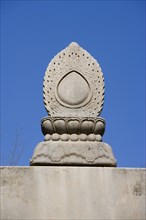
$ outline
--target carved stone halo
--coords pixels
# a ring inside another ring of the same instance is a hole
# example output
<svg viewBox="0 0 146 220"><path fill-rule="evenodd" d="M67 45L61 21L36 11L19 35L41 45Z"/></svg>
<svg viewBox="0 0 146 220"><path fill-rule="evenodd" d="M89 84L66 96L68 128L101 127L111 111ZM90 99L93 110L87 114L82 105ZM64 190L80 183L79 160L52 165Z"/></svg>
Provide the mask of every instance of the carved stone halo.
<svg viewBox="0 0 146 220"><path fill-rule="evenodd" d="M45 107L49 115L56 117L97 117L101 113L103 105L104 99L104 80L102 72L100 67L96 60L86 51L80 47L77 43L71 43L69 46L55 56L50 63L46 71L44 78L44 82L43 86L44 100Z"/></svg>

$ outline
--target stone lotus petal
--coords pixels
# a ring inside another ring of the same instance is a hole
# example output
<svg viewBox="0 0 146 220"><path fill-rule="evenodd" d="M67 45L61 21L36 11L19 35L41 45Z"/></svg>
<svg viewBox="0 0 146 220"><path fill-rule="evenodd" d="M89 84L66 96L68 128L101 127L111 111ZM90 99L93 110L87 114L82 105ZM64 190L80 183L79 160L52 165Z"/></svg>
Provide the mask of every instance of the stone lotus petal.
<svg viewBox="0 0 146 220"><path fill-rule="evenodd" d="M66 122L64 120L60 119L56 120L55 120L53 124L55 129L55 132L62 134L67 132L66 126Z"/></svg>
<svg viewBox="0 0 146 220"><path fill-rule="evenodd" d="M104 119L100 118L94 119L93 117L92 119L86 118L79 119L75 118L65 118L63 119L50 117L47 117L43 118L41 123L43 135L56 133L61 134L66 134L64 133L73 134L73 133L80 134L89 134L94 133L94 134L103 136L105 129L105 123Z"/></svg>
<svg viewBox="0 0 146 220"><path fill-rule="evenodd" d="M47 120L43 121L41 128L42 126L42 132L44 135L47 134L53 134L54 130L52 125L52 121L50 120Z"/></svg>
<svg viewBox="0 0 146 220"><path fill-rule="evenodd" d="M74 133L79 134L80 132L80 122L77 120L69 120L67 124L68 132L69 134L73 134Z"/></svg>
<svg viewBox="0 0 146 220"><path fill-rule="evenodd" d="M81 132L84 133L88 134L92 133L94 126L94 125L93 121L89 120L91 121L85 120L84 120L81 125Z"/></svg>
<svg viewBox="0 0 146 220"><path fill-rule="evenodd" d="M94 129L94 133L97 134L103 135L105 130L105 124L101 121L97 121Z"/></svg>

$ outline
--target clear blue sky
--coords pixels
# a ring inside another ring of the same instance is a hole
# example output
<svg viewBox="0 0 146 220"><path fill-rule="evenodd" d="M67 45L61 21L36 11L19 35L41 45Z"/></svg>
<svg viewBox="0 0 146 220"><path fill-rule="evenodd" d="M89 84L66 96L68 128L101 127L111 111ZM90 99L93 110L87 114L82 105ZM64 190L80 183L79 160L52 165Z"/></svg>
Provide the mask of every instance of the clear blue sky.
<svg viewBox="0 0 146 220"><path fill-rule="evenodd" d="M15 155L20 157L17 165L29 165L29 160L37 143L43 141L43 137L40 127L40 120L47 115L43 104L42 87L44 74L50 60L59 52L67 46L70 42L75 41L97 59L104 73L106 88L104 107L101 116L106 119L106 130L103 140L111 145L119 167L145 167L145 1L75 1L24 1L9 1L3 0L1 3L1 165L14 165L18 158L11 158L14 147L16 144L16 150Z"/></svg>

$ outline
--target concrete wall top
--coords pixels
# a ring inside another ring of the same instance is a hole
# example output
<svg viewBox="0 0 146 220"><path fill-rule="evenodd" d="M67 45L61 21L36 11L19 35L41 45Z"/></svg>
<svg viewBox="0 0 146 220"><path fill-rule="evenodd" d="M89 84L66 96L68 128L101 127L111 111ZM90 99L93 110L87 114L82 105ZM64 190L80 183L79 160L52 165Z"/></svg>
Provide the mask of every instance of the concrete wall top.
<svg viewBox="0 0 146 220"><path fill-rule="evenodd" d="M0 171L1 179L1 219L4 220L8 219L11 220L25 220L29 219L46 220L60 219L65 220L85 219L91 220L95 219L114 220L140 220L145 219L146 215L145 210L145 169L117 168L91 167L56 167L52 166L44 167L37 167L1 167Z"/></svg>

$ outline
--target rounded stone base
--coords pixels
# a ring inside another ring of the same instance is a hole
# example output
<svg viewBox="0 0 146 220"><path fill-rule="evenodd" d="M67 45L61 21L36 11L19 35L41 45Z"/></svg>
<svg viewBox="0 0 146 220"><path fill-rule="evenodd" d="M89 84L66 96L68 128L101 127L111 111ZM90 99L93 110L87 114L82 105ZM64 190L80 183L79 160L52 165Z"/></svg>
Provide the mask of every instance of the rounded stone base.
<svg viewBox="0 0 146 220"><path fill-rule="evenodd" d="M79 141L75 142L71 141L46 141L38 144L35 149L33 156L30 162L30 165L70 165L91 166L111 166L115 167L116 165L116 161L112 152L112 150L110 146L106 143L102 142L98 142L88 141L87 142Z"/></svg>

